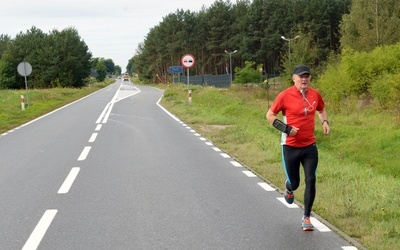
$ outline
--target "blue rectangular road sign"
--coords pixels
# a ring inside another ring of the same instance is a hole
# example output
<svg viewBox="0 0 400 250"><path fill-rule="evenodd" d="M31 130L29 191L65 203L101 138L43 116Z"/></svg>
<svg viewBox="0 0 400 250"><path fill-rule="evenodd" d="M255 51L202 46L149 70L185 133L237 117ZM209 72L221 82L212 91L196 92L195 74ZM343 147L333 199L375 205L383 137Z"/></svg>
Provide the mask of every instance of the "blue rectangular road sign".
<svg viewBox="0 0 400 250"><path fill-rule="evenodd" d="M170 74L176 74L183 73L183 67L181 66L170 66L169 68Z"/></svg>

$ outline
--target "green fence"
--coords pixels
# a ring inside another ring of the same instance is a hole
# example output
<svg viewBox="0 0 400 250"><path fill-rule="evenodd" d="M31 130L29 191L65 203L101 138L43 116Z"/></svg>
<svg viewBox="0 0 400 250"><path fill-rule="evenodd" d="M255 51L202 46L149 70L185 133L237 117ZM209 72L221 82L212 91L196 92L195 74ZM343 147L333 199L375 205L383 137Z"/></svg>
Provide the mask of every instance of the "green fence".
<svg viewBox="0 0 400 250"><path fill-rule="evenodd" d="M189 84L207 86L213 86L217 88L228 88L230 85L230 76L229 74L219 75L212 75L208 74L206 75L199 75L189 76ZM187 76L183 75L173 76L173 82L176 83L182 83L187 84Z"/></svg>

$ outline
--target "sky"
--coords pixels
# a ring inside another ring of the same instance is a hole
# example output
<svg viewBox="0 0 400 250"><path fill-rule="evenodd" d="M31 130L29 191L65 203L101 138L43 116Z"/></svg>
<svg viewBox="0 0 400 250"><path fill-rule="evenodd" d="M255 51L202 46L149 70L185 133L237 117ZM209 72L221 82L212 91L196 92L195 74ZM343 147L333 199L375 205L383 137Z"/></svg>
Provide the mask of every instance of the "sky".
<svg viewBox="0 0 400 250"><path fill-rule="evenodd" d="M138 44L144 41L151 28L157 26L169 13L175 13L177 9L189 10L196 13L203 7L209 8L216 0L114 0L108 1L98 0L12 0L0 3L0 33L14 38L20 32L25 33L34 26L47 34L54 30L61 31L66 28L76 28L81 39L85 42L93 56L108 59L112 59L115 65L119 65L124 73L129 60L135 55Z"/></svg>

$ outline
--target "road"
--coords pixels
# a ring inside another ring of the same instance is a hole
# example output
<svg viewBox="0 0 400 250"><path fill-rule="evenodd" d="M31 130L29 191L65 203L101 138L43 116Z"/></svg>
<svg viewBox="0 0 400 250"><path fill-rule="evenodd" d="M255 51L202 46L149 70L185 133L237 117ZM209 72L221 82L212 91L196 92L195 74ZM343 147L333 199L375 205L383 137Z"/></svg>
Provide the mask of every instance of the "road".
<svg viewBox="0 0 400 250"><path fill-rule="evenodd" d="M333 232L319 220L311 218L317 229L313 232L302 232L300 225L303 210L294 204L288 206L282 199L281 194L207 139L158 104L164 91L148 86L137 86L121 80L101 90L0 136L0 244L2 249L205 249L355 249L351 244Z"/></svg>

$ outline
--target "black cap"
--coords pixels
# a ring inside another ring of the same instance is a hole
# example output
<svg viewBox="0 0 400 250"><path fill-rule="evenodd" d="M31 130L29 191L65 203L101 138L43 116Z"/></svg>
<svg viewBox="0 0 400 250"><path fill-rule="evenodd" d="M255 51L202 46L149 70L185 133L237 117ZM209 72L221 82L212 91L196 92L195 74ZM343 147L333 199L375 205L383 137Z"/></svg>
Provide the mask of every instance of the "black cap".
<svg viewBox="0 0 400 250"><path fill-rule="evenodd" d="M309 67L305 65L297 65L294 69L293 74L297 75L310 74L311 74L310 71Z"/></svg>

